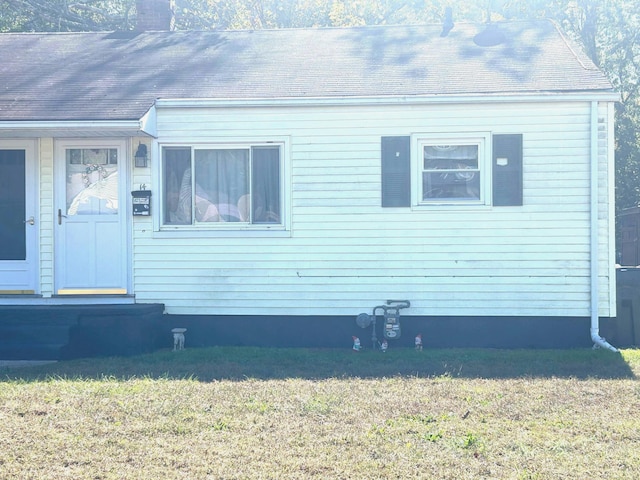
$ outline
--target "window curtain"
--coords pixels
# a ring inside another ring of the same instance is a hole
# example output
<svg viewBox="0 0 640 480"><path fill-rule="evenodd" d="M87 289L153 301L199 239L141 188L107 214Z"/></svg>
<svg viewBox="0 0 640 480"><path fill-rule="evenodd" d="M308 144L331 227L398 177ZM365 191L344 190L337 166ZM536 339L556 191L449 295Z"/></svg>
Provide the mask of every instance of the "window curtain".
<svg viewBox="0 0 640 480"><path fill-rule="evenodd" d="M196 220L203 222L237 222L244 221L237 206L243 197L249 194L249 151L240 149L223 149L219 150L195 150L195 196Z"/></svg>
<svg viewBox="0 0 640 480"><path fill-rule="evenodd" d="M252 176L252 203L251 207L253 223L281 223L280 190L280 147L254 147L252 150L253 163Z"/></svg>
<svg viewBox="0 0 640 480"><path fill-rule="evenodd" d="M192 198L191 165L191 149L188 147L167 147L163 149L164 173L163 172L164 191L164 220L165 224L170 224L187 225L192 223Z"/></svg>

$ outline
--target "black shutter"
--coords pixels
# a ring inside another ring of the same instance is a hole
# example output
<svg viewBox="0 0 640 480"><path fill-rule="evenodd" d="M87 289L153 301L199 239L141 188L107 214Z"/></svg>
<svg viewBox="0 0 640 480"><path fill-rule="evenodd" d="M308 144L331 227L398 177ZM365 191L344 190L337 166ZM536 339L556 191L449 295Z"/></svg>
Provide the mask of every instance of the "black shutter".
<svg viewBox="0 0 640 480"><path fill-rule="evenodd" d="M523 138L522 134L502 134L493 136L493 153L492 157L493 185L493 206L518 206L523 205Z"/></svg>
<svg viewBox="0 0 640 480"><path fill-rule="evenodd" d="M381 146L381 163L382 207L410 207L411 188L410 167L410 136L399 136L397 137L382 137Z"/></svg>

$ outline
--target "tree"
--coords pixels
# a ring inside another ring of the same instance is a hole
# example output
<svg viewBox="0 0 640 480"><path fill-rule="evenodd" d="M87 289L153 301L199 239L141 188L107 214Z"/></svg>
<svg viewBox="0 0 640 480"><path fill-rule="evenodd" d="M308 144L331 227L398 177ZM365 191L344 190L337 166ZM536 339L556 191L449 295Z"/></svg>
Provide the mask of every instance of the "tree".
<svg viewBox="0 0 640 480"><path fill-rule="evenodd" d="M585 0L568 11L563 23L578 36L592 60L607 73L614 86L621 93L621 102L616 105L616 212L640 204L640 92L640 18L635 5L628 1L612 0L607 1Z"/></svg>
<svg viewBox="0 0 640 480"><path fill-rule="evenodd" d="M0 31L85 31L108 30L128 30L132 28L134 19L133 10L135 0L76 0L75 2L66 0L0 0Z"/></svg>

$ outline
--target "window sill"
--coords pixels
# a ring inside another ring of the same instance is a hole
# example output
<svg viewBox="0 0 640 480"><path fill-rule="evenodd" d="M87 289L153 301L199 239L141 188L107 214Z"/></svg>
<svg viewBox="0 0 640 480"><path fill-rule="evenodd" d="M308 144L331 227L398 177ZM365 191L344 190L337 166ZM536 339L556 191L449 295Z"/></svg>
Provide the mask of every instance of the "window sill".
<svg viewBox="0 0 640 480"><path fill-rule="evenodd" d="M261 226L229 227L215 228L199 228L191 226L185 226L177 227L165 226L153 232L153 238L258 238L262 237L275 238L286 238L291 236L291 232L281 225L277 225L270 228L266 228Z"/></svg>
<svg viewBox="0 0 640 480"><path fill-rule="evenodd" d="M438 208L445 208L449 209L453 208L458 209L468 209L489 208L492 206L481 201L451 201L442 200L440 201L436 201L420 203L412 206L413 209L418 210L424 210Z"/></svg>

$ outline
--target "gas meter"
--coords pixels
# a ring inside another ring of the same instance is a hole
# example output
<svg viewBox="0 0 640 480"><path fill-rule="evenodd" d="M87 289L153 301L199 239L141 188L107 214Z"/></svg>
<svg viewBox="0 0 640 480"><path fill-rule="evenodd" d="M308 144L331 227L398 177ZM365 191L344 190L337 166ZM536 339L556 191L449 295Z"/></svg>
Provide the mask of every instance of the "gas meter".
<svg viewBox="0 0 640 480"><path fill-rule="evenodd" d="M372 334L372 341L374 350L378 345L376 329L377 316L376 312L382 309L384 322L383 327L383 335L384 339L395 340L399 339L401 335L400 310L406 308L410 308L410 302L407 300L396 301L398 300L387 300L386 304L377 306L373 308L372 316L366 313L362 313L357 316L356 320L356 324L362 328L366 328L373 323Z"/></svg>
<svg viewBox="0 0 640 480"><path fill-rule="evenodd" d="M398 301L388 300L386 305L384 307L384 321L383 334L386 339L399 339L401 335L400 314L400 309L410 307L410 301Z"/></svg>

